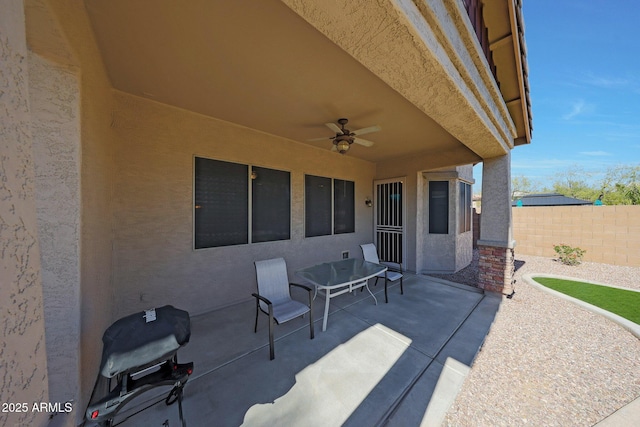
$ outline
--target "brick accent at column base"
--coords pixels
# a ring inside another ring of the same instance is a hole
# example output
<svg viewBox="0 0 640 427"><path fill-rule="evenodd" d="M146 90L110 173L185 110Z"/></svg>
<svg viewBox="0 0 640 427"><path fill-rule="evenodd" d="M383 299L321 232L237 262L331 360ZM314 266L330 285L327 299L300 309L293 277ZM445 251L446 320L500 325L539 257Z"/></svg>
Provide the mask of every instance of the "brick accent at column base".
<svg viewBox="0 0 640 427"><path fill-rule="evenodd" d="M510 295L514 290L513 282L514 268L514 249L510 248L482 245L478 245L479 253L479 280L478 287L484 290Z"/></svg>

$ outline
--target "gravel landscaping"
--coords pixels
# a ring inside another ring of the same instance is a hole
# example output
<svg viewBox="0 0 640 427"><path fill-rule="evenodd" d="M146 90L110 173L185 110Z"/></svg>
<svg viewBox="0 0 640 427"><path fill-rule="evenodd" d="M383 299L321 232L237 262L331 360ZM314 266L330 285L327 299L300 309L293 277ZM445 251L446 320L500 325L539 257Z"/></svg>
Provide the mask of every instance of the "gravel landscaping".
<svg viewBox="0 0 640 427"><path fill-rule="evenodd" d="M640 396L640 340L614 322L526 284L521 278L523 274L540 273L562 275L640 290L640 267L623 267L585 262L578 266L566 266L550 258L519 255L516 250L515 294L512 299L504 298L491 330L455 402L449 411L443 426L514 426L518 425L549 426L592 426ZM473 286L477 281L477 253L471 265L454 275L437 275L442 278Z"/></svg>

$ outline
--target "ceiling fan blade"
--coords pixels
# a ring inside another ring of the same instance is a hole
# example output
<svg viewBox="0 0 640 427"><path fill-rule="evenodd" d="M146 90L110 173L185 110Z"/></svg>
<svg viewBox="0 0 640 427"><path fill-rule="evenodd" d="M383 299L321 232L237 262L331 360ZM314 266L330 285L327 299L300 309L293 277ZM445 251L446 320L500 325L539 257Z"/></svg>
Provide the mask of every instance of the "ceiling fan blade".
<svg viewBox="0 0 640 427"><path fill-rule="evenodd" d="M381 130L381 127L376 125L377 126L372 126L360 129L352 132L353 135L362 135L379 131Z"/></svg>
<svg viewBox="0 0 640 427"><path fill-rule="evenodd" d="M330 140L334 137L320 137L322 138L318 138L308 139L305 141L310 142L325 141Z"/></svg>
<svg viewBox="0 0 640 427"><path fill-rule="evenodd" d="M342 133L342 129L339 127L334 123L325 123L326 126L334 132L337 133Z"/></svg>
<svg viewBox="0 0 640 427"><path fill-rule="evenodd" d="M370 147L374 145L374 142L360 138L355 137L353 142L366 147Z"/></svg>

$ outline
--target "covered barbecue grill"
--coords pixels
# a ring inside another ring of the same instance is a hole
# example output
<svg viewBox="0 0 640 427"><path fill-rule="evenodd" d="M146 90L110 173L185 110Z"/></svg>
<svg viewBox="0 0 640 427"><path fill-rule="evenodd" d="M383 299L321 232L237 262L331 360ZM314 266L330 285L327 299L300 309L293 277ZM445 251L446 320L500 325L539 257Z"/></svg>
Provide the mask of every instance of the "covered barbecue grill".
<svg viewBox="0 0 640 427"><path fill-rule="evenodd" d="M185 423L182 412L182 400L183 388L193 370L193 363L177 363L177 350L188 342L190 337L190 318L187 312L168 305L163 307L141 312L119 319L106 330L103 336L103 351L99 375L86 414L86 420L105 427L112 426L114 417L131 400L142 393L158 386L174 386L164 401L168 405L178 402L180 419L184 427Z"/></svg>

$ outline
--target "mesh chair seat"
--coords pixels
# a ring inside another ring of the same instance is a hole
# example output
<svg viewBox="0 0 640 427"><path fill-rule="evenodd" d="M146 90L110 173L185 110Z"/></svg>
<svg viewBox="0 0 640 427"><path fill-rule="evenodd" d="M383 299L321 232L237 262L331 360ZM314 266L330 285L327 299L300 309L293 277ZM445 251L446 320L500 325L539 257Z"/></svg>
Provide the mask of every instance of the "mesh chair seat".
<svg viewBox="0 0 640 427"><path fill-rule="evenodd" d="M395 271L387 270L387 279L392 282L402 279L403 275L400 273ZM376 277L384 278L385 277L385 273L384 272L380 274Z"/></svg>
<svg viewBox="0 0 640 427"><path fill-rule="evenodd" d="M270 359L274 360L274 335L273 330L274 322L280 324L309 313L310 339L314 339L313 310L313 299L311 287L288 282L288 275L285 260L280 258L255 262L258 293L251 294L256 298L256 315L254 332L257 332L258 316L260 310L269 316L269 331ZM305 289L309 296L309 304L307 305L292 299L290 293L290 285Z"/></svg>
<svg viewBox="0 0 640 427"><path fill-rule="evenodd" d="M396 268L388 266L388 262L383 261L381 262L378 255L377 249L373 243L360 245L362 250L363 256L366 261L386 266L388 270L376 276L376 285L379 278L385 278L385 302L388 302L387 285L390 280L392 282L400 280L400 286L401 294L403 294L403 277L401 264Z"/></svg>
<svg viewBox="0 0 640 427"><path fill-rule="evenodd" d="M273 314L274 318L278 324L284 323L297 317L302 316L310 311L309 306L294 300L290 299L288 300L273 304Z"/></svg>

